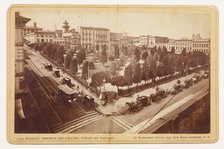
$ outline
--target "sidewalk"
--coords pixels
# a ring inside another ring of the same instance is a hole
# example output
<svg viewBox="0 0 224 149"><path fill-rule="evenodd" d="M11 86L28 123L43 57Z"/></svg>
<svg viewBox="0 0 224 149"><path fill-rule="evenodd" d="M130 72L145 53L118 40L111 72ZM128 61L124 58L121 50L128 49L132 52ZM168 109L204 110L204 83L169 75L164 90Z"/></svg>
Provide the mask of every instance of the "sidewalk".
<svg viewBox="0 0 224 149"><path fill-rule="evenodd" d="M128 102L136 101L138 95L141 96L148 96L153 93L155 93L155 88L157 87L154 87L147 89L137 93L132 96L128 97L124 97L117 99L119 100L115 100L111 103L108 103L108 104L104 106L100 105L99 106L97 109L100 113L107 115L117 115L121 114L127 110L129 106L125 105L127 101ZM192 78L194 74L195 73L191 74L169 82L164 84L160 85L160 89L161 88L165 90L169 89L175 84L177 80L180 80L182 82L188 78Z"/></svg>

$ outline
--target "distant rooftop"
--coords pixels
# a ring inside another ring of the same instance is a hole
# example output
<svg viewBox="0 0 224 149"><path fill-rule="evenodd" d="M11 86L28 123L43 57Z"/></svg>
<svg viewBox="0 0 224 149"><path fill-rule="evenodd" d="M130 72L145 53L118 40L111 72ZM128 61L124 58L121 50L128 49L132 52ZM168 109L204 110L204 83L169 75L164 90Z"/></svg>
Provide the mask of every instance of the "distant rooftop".
<svg viewBox="0 0 224 149"><path fill-rule="evenodd" d="M93 29L106 30L110 30L107 28L100 27L96 27L88 26L90 27L82 26L81 25L80 29Z"/></svg>

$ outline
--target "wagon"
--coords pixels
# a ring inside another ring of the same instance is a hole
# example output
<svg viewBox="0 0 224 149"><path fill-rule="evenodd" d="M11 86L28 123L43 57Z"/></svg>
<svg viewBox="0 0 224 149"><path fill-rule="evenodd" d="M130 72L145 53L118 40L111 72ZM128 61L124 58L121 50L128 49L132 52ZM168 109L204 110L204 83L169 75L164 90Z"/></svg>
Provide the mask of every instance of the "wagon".
<svg viewBox="0 0 224 149"><path fill-rule="evenodd" d="M170 92L172 94L170 95L175 95L182 91L182 87L181 84L174 84L173 87Z"/></svg>
<svg viewBox="0 0 224 149"><path fill-rule="evenodd" d="M137 102L142 104L143 106L147 106L151 104L152 100L147 96L142 96L137 98Z"/></svg>
<svg viewBox="0 0 224 149"><path fill-rule="evenodd" d="M46 63L45 62L44 66L47 70L52 71L53 71L53 67L52 64Z"/></svg>
<svg viewBox="0 0 224 149"><path fill-rule="evenodd" d="M140 111L143 107L142 103L140 102L136 102L138 101L134 102L126 102L126 105L128 105L128 110L133 111L131 112L136 112Z"/></svg>
<svg viewBox="0 0 224 149"><path fill-rule="evenodd" d="M183 88L188 88L193 85L193 80L191 79L186 79L184 82Z"/></svg>

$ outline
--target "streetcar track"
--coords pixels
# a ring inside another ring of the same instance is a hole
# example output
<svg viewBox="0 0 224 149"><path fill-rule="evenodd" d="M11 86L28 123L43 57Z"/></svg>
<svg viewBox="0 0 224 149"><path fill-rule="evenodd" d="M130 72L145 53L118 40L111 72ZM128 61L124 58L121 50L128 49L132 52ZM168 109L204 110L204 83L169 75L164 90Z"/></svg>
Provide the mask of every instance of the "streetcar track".
<svg viewBox="0 0 224 149"><path fill-rule="evenodd" d="M49 99L51 99L51 100L48 101L51 102L52 99L52 97L51 98L47 92L47 90L50 94L52 92L48 90L50 89L45 85L45 84L42 79L38 77L34 74L33 73L32 71L31 73L36 80L40 80L38 81L37 82L42 89L45 94L48 98ZM64 123L63 122L61 118L51 104L49 104L49 106L51 109L53 111L60 122L60 123ZM31 65L32 69L35 69L34 71L40 72L37 68L36 69L34 64L33 65L31 61L28 61L28 64Z"/></svg>

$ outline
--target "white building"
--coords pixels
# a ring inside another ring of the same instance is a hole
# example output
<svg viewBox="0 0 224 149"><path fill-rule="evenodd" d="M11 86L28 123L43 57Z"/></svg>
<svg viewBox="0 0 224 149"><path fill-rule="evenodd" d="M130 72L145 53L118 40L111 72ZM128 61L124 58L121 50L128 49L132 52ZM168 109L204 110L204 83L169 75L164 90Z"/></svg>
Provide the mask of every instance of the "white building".
<svg viewBox="0 0 224 149"><path fill-rule="evenodd" d="M148 47L152 48L156 46L156 38L153 36L148 36Z"/></svg>
<svg viewBox="0 0 224 149"><path fill-rule="evenodd" d="M143 35L139 37L139 46L141 47L145 46L143 47L147 47L149 42L149 36L147 35Z"/></svg>
<svg viewBox="0 0 224 149"><path fill-rule="evenodd" d="M109 29L105 28L91 27L82 27L84 26L80 27L81 42L81 46L85 48L96 49L97 45L99 46L99 50L103 47L101 46L106 46L108 49L110 46L110 33Z"/></svg>
<svg viewBox="0 0 224 149"><path fill-rule="evenodd" d="M192 51L198 51L203 52L207 54L211 53L210 52L210 40L208 39L195 39L197 40L192 40Z"/></svg>
<svg viewBox="0 0 224 149"><path fill-rule="evenodd" d="M36 31L38 32L34 32L32 33L26 34L24 38L27 40L28 44L43 43L53 43L53 39L55 35L55 32L51 31Z"/></svg>
<svg viewBox="0 0 224 149"><path fill-rule="evenodd" d="M187 53L191 51L192 51L192 40L191 39L183 38L184 39L176 40L176 53L179 54L181 53L183 49L187 49L186 50Z"/></svg>

